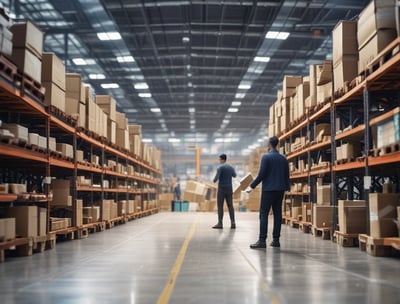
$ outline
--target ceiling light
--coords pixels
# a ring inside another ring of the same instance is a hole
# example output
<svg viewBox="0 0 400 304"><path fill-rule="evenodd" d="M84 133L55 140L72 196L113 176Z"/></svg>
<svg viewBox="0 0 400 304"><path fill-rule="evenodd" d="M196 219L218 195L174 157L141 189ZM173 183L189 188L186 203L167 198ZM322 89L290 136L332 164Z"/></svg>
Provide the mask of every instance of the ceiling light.
<svg viewBox="0 0 400 304"><path fill-rule="evenodd" d="M243 89L247 90L251 88L251 85L250 84L242 83L244 84L239 84L238 89Z"/></svg>
<svg viewBox="0 0 400 304"><path fill-rule="evenodd" d="M194 97L194 93L190 93L189 95L190 97Z"/></svg>
<svg viewBox="0 0 400 304"><path fill-rule="evenodd" d="M190 77L192 76L192 73L188 73L187 76Z"/></svg>
<svg viewBox="0 0 400 304"><path fill-rule="evenodd" d="M145 143L151 143L153 140L149 138L142 138L142 142Z"/></svg>
<svg viewBox="0 0 400 304"><path fill-rule="evenodd" d="M152 97L151 93L139 93L138 96L142 98L151 98Z"/></svg>
<svg viewBox="0 0 400 304"><path fill-rule="evenodd" d="M133 57L134 56L118 56L117 59L117 61L122 63L127 62L133 62L135 61Z"/></svg>
<svg viewBox="0 0 400 304"><path fill-rule="evenodd" d="M120 40L121 38L121 37L120 33L116 32L100 32L102 33L97 33L98 38L103 41L106 40Z"/></svg>
<svg viewBox="0 0 400 304"><path fill-rule="evenodd" d="M245 97L245 93L236 93L235 96L235 98L240 99L241 99Z"/></svg>
<svg viewBox="0 0 400 304"><path fill-rule="evenodd" d="M238 112L238 108L232 108L232 107L228 109L228 112L235 113L233 112Z"/></svg>
<svg viewBox="0 0 400 304"><path fill-rule="evenodd" d="M142 82L140 83L138 83L134 84L134 88L138 90L144 89L148 89L149 88L147 84L148 83Z"/></svg>
<svg viewBox="0 0 400 304"><path fill-rule="evenodd" d="M192 107L188 109L189 113L195 113L195 108Z"/></svg>
<svg viewBox="0 0 400 304"><path fill-rule="evenodd" d="M73 59L72 60L75 65L87 65L86 61L82 58L75 58Z"/></svg>
<svg viewBox="0 0 400 304"><path fill-rule="evenodd" d="M127 113L136 113L139 112L135 109L125 109L124 112Z"/></svg>
<svg viewBox="0 0 400 304"><path fill-rule="evenodd" d="M270 61L270 57L258 56L257 55L254 59L255 62L265 62L265 63Z"/></svg>
<svg viewBox="0 0 400 304"><path fill-rule="evenodd" d="M182 40L184 43L188 43L190 40L190 38L186 36L182 38Z"/></svg>
<svg viewBox="0 0 400 304"><path fill-rule="evenodd" d="M191 119L190 122L190 124L195 124L195 120Z"/></svg>
<svg viewBox="0 0 400 304"><path fill-rule="evenodd" d="M241 104L241 102L239 101L233 101L231 105L235 107L242 105Z"/></svg>
<svg viewBox="0 0 400 304"><path fill-rule="evenodd" d="M190 128L192 130L196 129L195 128L195 125L191 125Z"/></svg>
<svg viewBox="0 0 400 304"><path fill-rule="evenodd" d="M265 37L265 38L270 39L286 40L288 37L290 33L288 32L268 31Z"/></svg>
<svg viewBox="0 0 400 304"><path fill-rule="evenodd" d="M161 109L159 108L151 108L151 110L150 108L151 112L156 113L160 113L161 111Z"/></svg>
<svg viewBox="0 0 400 304"><path fill-rule="evenodd" d="M188 82L188 87L192 87L193 86L192 82Z"/></svg>
<svg viewBox="0 0 400 304"><path fill-rule="evenodd" d="M223 120L223 124L228 124L230 121L231 120L225 119Z"/></svg>
<svg viewBox="0 0 400 304"><path fill-rule="evenodd" d="M104 74L89 74L89 78L92 79L104 79L106 78Z"/></svg>
<svg viewBox="0 0 400 304"><path fill-rule="evenodd" d="M181 142L181 140L177 138L170 138L169 137L168 142L173 143L177 143Z"/></svg>
<svg viewBox="0 0 400 304"><path fill-rule="evenodd" d="M119 85L116 83L103 83L105 84L101 84L101 87L105 89L112 89L119 88Z"/></svg>

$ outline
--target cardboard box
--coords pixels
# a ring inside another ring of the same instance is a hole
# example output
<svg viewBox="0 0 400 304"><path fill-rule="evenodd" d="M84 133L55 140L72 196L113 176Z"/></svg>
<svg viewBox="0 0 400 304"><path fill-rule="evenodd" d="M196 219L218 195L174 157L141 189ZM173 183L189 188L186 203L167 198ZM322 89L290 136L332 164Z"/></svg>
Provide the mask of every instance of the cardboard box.
<svg viewBox="0 0 400 304"><path fill-rule="evenodd" d="M76 202L76 210L75 225L78 227L83 225L83 200L79 199L77 199Z"/></svg>
<svg viewBox="0 0 400 304"><path fill-rule="evenodd" d="M73 99L80 102L81 103L85 104L85 91L86 93L85 87L82 81L82 77L80 74L76 73L66 73L65 76L65 84L66 98Z"/></svg>
<svg viewBox="0 0 400 304"><path fill-rule="evenodd" d="M121 216L127 213L126 211L126 207L127 203L126 201L119 201L118 204L118 216Z"/></svg>
<svg viewBox="0 0 400 304"><path fill-rule="evenodd" d="M355 233L366 233L367 229L366 217L366 202L363 200L338 200L338 217L339 231L342 233L352 234Z"/></svg>
<svg viewBox="0 0 400 304"><path fill-rule="evenodd" d="M90 217L92 218L92 222L97 222L100 218L100 206L94 206L90 207L83 207L82 212L84 217Z"/></svg>
<svg viewBox="0 0 400 304"><path fill-rule="evenodd" d="M382 193L396 193L397 191L397 184L391 183L384 183L382 186Z"/></svg>
<svg viewBox="0 0 400 304"><path fill-rule="evenodd" d="M299 215L303 216L302 215L302 207L292 207L291 214L292 212L292 218L295 218L293 219L297 220L299 219Z"/></svg>
<svg viewBox="0 0 400 304"><path fill-rule="evenodd" d="M400 141L400 117L399 108L397 108L398 111L390 118L380 122L376 125L372 126L371 131L372 131L373 141L374 148L380 148Z"/></svg>
<svg viewBox="0 0 400 304"><path fill-rule="evenodd" d="M8 240L12 240L16 238L16 219L14 218L0 218L0 242L6 241Z"/></svg>
<svg viewBox="0 0 400 304"><path fill-rule="evenodd" d="M51 205L72 206L72 202L70 194L70 186L71 188L70 180L57 179L53 179L51 185L52 185L53 197L51 204Z"/></svg>
<svg viewBox="0 0 400 304"><path fill-rule="evenodd" d="M396 29L395 5L395 1L389 0L372 0L369 4L359 15L357 26L357 36L359 48L363 46L366 41L370 40L371 37L376 34L377 31L383 29Z"/></svg>
<svg viewBox="0 0 400 304"><path fill-rule="evenodd" d="M76 160L79 162L83 162L84 160L84 151L80 150L76 150Z"/></svg>
<svg viewBox="0 0 400 304"><path fill-rule="evenodd" d="M324 64L318 65L316 67L316 72L317 86L321 86L326 84L332 81L332 69L333 69L332 65L332 61L328 60L326 60L322 63Z"/></svg>
<svg viewBox="0 0 400 304"><path fill-rule="evenodd" d="M357 21L339 21L333 30L332 35L332 45L333 43L332 52L332 57L334 66L346 56L357 57L355 58L357 61L358 53L357 30Z"/></svg>
<svg viewBox="0 0 400 304"><path fill-rule="evenodd" d="M34 237L38 235L38 206L17 206L15 207L10 207L6 209L6 216L15 218L16 224L16 235L23 237Z"/></svg>
<svg viewBox="0 0 400 304"><path fill-rule="evenodd" d="M101 210L102 216L102 220L110 220L111 218L111 205L112 201L110 200L103 199L100 203Z"/></svg>
<svg viewBox="0 0 400 304"><path fill-rule="evenodd" d="M316 99L318 104L324 103L328 98L332 96L332 82L325 83L327 84L317 86L317 97Z"/></svg>
<svg viewBox="0 0 400 304"><path fill-rule="evenodd" d="M39 144L39 134L35 133L28 133L28 143L29 145L38 146Z"/></svg>
<svg viewBox="0 0 400 304"><path fill-rule="evenodd" d="M46 105L50 105L54 106L60 110L64 112L66 112L65 107L66 102L65 91L55 84L51 82L43 82L42 85L45 89L45 95L44 102Z"/></svg>
<svg viewBox="0 0 400 304"><path fill-rule="evenodd" d="M28 49L17 48L13 48L12 57L13 62L16 64L18 68L22 70L22 72L30 77L37 82L41 84L41 72L42 64L40 59L33 53Z"/></svg>
<svg viewBox="0 0 400 304"><path fill-rule="evenodd" d="M345 88L345 82L350 82L356 78L358 74L358 53L357 56L347 55L344 56L334 64L333 75L334 73L334 92L339 90Z"/></svg>
<svg viewBox="0 0 400 304"><path fill-rule="evenodd" d="M38 208L38 236L46 236L47 232L46 233L47 225L47 209L45 208Z"/></svg>
<svg viewBox="0 0 400 304"><path fill-rule="evenodd" d="M128 127L129 131L129 134L132 135L140 135L141 137L142 131L142 126L140 125L129 125Z"/></svg>
<svg viewBox="0 0 400 304"><path fill-rule="evenodd" d="M108 116L111 120L116 121L116 102L114 98L112 96L108 95L98 95L95 97L95 101L99 106Z"/></svg>
<svg viewBox="0 0 400 304"><path fill-rule="evenodd" d="M121 147L126 149L129 150L130 146L129 137L129 133L127 129L121 129L117 128L116 131L116 144Z"/></svg>
<svg viewBox="0 0 400 304"><path fill-rule="evenodd" d="M359 53L358 73L361 73L366 70L368 66L377 56L383 49L395 39L397 35L396 30L380 30L360 48Z"/></svg>
<svg viewBox="0 0 400 304"><path fill-rule="evenodd" d="M30 21L23 23L18 23L11 26L10 29L13 34L12 44L14 48L26 48L30 50L36 57L41 58L43 51L43 41L44 35L40 28L35 25Z"/></svg>
<svg viewBox="0 0 400 304"><path fill-rule="evenodd" d="M125 114L126 113L123 113L116 111L116 126L121 129L127 129L128 127L128 120Z"/></svg>
<svg viewBox="0 0 400 304"><path fill-rule="evenodd" d="M0 50L2 53L11 57L12 55L12 51L13 47L12 40L13 35L11 31L9 31L7 27L0 27ZM3 16L0 16L0 20L2 17Z"/></svg>
<svg viewBox="0 0 400 304"><path fill-rule="evenodd" d="M25 127L18 124L15 124L3 123L1 126L2 129L6 129L10 131L13 135L14 133L15 138L19 139L23 141L28 142L28 128Z"/></svg>
<svg viewBox="0 0 400 304"><path fill-rule="evenodd" d="M3 194L8 194L9 192L9 184L7 183L4 183L0 184L0 193Z"/></svg>
<svg viewBox="0 0 400 304"><path fill-rule="evenodd" d="M85 104L87 105L89 102L94 103L95 103L95 97L93 92L91 86L85 84L84 86L85 90Z"/></svg>
<svg viewBox="0 0 400 304"><path fill-rule="evenodd" d="M309 68L310 89L310 95L309 104L305 105L310 108L317 106L317 78L316 74L317 66L315 65L310 65Z"/></svg>
<svg viewBox="0 0 400 304"><path fill-rule="evenodd" d="M65 143L56 143L56 150L62 153L63 156L72 158L74 157L73 152L73 146L69 144Z"/></svg>
<svg viewBox="0 0 400 304"><path fill-rule="evenodd" d="M49 137L49 150L52 151L57 151L56 148L56 139L53 137Z"/></svg>
<svg viewBox="0 0 400 304"><path fill-rule="evenodd" d="M398 231L396 223L394 221L397 216L397 209L400 204L400 193L370 193L369 198L370 227L370 235L375 238L389 237L398 236Z"/></svg>
<svg viewBox="0 0 400 304"><path fill-rule="evenodd" d="M313 207L313 218L312 225L318 228L323 228L330 227L332 226L333 214L333 207L331 206L323 206L314 204Z"/></svg>
<svg viewBox="0 0 400 304"><path fill-rule="evenodd" d="M107 131L107 136L110 141L115 144L116 142L116 138L117 126L116 122L108 118Z"/></svg>
<svg viewBox="0 0 400 304"><path fill-rule="evenodd" d="M66 88L66 83L65 68L64 63L53 53L48 53L46 52L42 54L42 72L41 77L43 82L53 83L59 87L64 92Z"/></svg>
<svg viewBox="0 0 400 304"><path fill-rule="evenodd" d="M317 204L320 205L330 205L331 203L331 185L320 185L322 186L317 186Z"/></svg>
<svg viewBox="0 0 400 304"><path fill-rule="evenodd" d="M312 221L311 203L302 203L302 220L303 222L307 222L311 223Z"/></svg>

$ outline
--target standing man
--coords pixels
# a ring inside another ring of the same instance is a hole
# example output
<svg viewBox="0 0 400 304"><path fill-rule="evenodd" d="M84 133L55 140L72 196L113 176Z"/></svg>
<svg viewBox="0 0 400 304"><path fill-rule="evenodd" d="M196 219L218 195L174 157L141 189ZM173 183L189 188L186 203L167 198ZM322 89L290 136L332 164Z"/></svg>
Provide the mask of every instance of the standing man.
<svg viewBox="0 0 400 304"><path fill-rule="evenodd" d="M214 183L218 181L217 201L218 215L218 223L211 228L218 229L223 229L223 220L224 210L223 206L224 204L224 200L226 200L229 212L231 223L231 230L236 228L232 194L232 177L236 177L236 173L233 167L225 162L227 158L226 154L222 154L219 156L220 166L218 166L216 174L213 181Z"/></svg>
<svg viewBox="0 0 400 304"><path fill-rule="evenodd" d="M268 215L271 207L272 207L274 219L273 231L272 235L274 240L269 244L273 247L280 247L280 242L279 242L282 220L282 202L285 191L290 189L289 171L289 167L287 159L277 151L279 140L275 135L269 139L268 146L269 152L263 155L261 161L258 175L248 188L245 190L249 192L256 187L262 180L262 190L259 215L260 220L259 235L259 240L255 243L250 245L250 248L254 249L261 248L266 248L266 242L268 226Z"/></svg>

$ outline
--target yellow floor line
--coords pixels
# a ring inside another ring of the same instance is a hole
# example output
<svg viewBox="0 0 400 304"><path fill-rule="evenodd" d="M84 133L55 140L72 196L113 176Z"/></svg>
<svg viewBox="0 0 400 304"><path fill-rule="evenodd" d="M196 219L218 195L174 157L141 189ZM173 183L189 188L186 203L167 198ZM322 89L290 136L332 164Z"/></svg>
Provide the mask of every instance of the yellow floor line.
<svg viewBox="0 0 400 304"><path fill-rule="evenodd" d="M192 239L197 224L197 220L195 221L194 221L189 231L186 236L185 240L181 248L177 258L173 267L170 274L169 279L160 296L157 302L157 304L164 304L168 303L169 300L175 285L177 277L179 273L185 257L187 249L191 239Z"/></svg>

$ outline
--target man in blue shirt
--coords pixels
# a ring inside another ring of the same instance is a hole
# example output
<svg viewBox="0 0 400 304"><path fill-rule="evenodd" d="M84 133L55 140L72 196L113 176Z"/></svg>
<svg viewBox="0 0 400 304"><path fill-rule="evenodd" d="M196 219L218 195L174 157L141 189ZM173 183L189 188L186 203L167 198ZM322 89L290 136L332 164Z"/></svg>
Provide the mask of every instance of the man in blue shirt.
<svg viewBox="0 0 400 304"><path fill-rule="evenodd" d="M222 153L219 157L220 163L221 164L218 168L215 176L213 181L214 183L218 181L217 201L218 215L218 223L211 228L218 229L223 229L223 223L224 207L223 209L224 200L226 200L229 212L231 223L231 229L236 229L235 217L233 205L232 192L232 177L236 177L236 173L233 167L226 163L227 155Z"/></svg>
<svg viewBox="0 0 400 304"><path fill-rule="evenodd" d="M261 248L266 248L266 243L268 224L268 215L271 207L272 207L274 219L273 231L272 235L274 239L270 245L273 247L280 247L280 242L279 242L282 220L282 201L284 196L284 192L290 189L289 171L289 167L287 159L277 151L279 140L275 135L269 139L268 147L269 152L263 155L261 161L258 175L254 180L246 191L249 192L262 182L262 190L259 215L260 220L259 235L259 240L255 243L250 245L250 248L254 249Z"/></svg>

